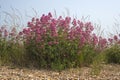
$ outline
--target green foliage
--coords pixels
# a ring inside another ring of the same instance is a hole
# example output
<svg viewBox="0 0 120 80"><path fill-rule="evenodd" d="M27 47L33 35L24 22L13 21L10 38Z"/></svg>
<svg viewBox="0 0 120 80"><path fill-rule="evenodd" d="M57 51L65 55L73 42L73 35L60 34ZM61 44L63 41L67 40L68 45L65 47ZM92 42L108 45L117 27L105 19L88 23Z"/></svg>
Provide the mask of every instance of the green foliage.
<svg viewBox="0 0 120 80"><path fill-rule="evenodd" d="M103 50L102 52L97 55L94 59L91 66L92 70L91 69L91 74L95 75L99 75L100 72L102 68L102 66L105 60L105 55Z"/></svg>
<svg viewBox="0 0 120 80"><path fill-rule="evenodd" d="M37 66L41 68L55 69L60 70L64 69L78 66L78 61L79 57L78 56L78 52L79 50L77 41L75 41L73 42L65 39L61 39L59 43L60 44L57 44L49 45L47 41L46 42L44 45L44 47L40 48L39 45L41 44L35 45L36 43L33 42L35 41L31 41L31 43L25 45L26 49L26 54L28 61L30 61L31 65L32 63L31 64L32 60L34 62L36 62L36 64L33 63L33 66Z"/></svg>
<svg viewBox="0 0 120 80"><path fill-rule="evenodd" d="M83 46L81 50L80 56L79 60L80 58L79 62L80 60L81 65L89 66L94 60L94 58L100 53L95 53L97 52L93 49L95 48L89 44L87 44Z"/></svg>
<svg viewBox="0 0 120 80"><path fill-rule="evenodd" d="M17 44L19 43L14 43L10 41L8 41L4 39L0 39L0 58L1 64L5 65L8 64L12 65L12 64L16 65L23 66L24 63L22 61L24 60L24 56L23 58L24 54L24 50L25 52L23 45Z"/></svg>
<svg viewBox="0 0 120 80"><path fill-rule="evenodd" d="M107 62L110 63L116 63L120 64L120 45L119 44L115 44L113 45L105 51L106 57Z"/></svg>

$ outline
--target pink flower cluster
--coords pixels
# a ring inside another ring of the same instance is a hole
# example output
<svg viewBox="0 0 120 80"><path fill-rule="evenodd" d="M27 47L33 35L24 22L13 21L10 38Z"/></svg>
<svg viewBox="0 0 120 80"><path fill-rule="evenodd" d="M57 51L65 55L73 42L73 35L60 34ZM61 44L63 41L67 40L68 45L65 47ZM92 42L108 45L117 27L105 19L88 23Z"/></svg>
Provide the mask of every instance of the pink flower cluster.
<svg viewBox="0 0 120 80"><path fill-rule="evenodd" d="M0 31L0 37L4 38L8 38L12 37L13 38L14 37L15 38L17 34L16 28L14 27L10 30L9 31L6 27L6 25L2 25L4 26L1 26Z"/></svg>
<svg viewBox="0 0 120 80"><path fill-rule="evenodd" d="M119 35L115 35L111 38L108 38L109 44L120 44L120 33Z"/></svg>
<svg viewBox="0 0 120 80"><path fill-rule="evenodd" d="M2 26L0 29L0 37L4 37L4 38L8 36L8 32L5 27L6 26Z"/></svg>
<svg viewBox="0 0 120 80"><path fill-rule="evenodd" d="M103 48L106 47L107 43L107 39L101 37L95 36L97 35L93 33L94 28L92 24L90 23L92 22L88 22L84 23L82 21L74 19L72 21L70 17L62 18L62 16L59 16L59 18L53 18L52 14L50 13L48 13L48 15L43 14L41 18L32 18L32 21L30 22L28 22L28 28L23 29L23 31L19 33L22 34L26 37L26 38L29 43L29 40L33 40L34 38L35 42L40 43L46 43L44 44L48 43L49 45L58 44L59 44L61 37L60 39L61 35L63 37L64 35L64 39L66 39L70 41L74 40L78 40L79 41L79 45L80 47L86 44L91 44L96 47L97 46L99 46Z"/></svg>

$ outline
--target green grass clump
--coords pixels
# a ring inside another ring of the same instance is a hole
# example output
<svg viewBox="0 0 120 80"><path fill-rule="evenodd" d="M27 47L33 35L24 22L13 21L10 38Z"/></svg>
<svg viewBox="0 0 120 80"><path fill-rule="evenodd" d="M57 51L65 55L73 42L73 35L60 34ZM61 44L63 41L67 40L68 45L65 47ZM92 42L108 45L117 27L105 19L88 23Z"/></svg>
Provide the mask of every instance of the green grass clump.
<svg viewBox="0 0 120 80"><path fill-rule="evenodd" d="M115 44L113 45L105 51L106 57L107 64L108 63L113 63L120 64L120 45L119 44Z"/></svg>
<svg viewBox="0 0 120 80"><path fill-rule="evenodd" d="M0 51L0 57L1 65L9 65L7 64L12 65L14 65L23 66L24 64L23 60L24 62L24 54L25 50L23 46L17 43L15 43L8 41L4 40L3 42L1 39L0 44L0 48L1 46Z"/></svg>

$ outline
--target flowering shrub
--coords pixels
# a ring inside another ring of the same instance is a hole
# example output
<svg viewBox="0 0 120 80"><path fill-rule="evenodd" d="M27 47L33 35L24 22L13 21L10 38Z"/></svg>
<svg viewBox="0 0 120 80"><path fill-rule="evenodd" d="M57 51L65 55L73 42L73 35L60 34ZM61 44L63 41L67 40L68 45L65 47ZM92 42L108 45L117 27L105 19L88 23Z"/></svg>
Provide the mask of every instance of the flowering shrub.
<svg viewBox="0 0 120 80"><path fill-rule="evenodd" d="M82 21L74 19L72 21L70 17L66 17L65 19L61 16L58 18L53 18L52 14L50 13L47 15L43 14L41 18L32 18L32 22L28 22L28 28L23 29L23 31L19 33L22 34L24 38L25 46L27 52L26 55L29 56L28 59L34 61L34 63L40 64L38 66L46 68L50 68L54 69L55 68L60 69L64 69L70 67L75 67L85 64L83 63L87 64L91 63L95 55L99 54L101 50L105 49L106 46L107 48L107 40L104 38L96 36L92 31L94 30L94 29L93 25L89 22L83 23ZM36 66L36 64L34 65Z"/></svg>

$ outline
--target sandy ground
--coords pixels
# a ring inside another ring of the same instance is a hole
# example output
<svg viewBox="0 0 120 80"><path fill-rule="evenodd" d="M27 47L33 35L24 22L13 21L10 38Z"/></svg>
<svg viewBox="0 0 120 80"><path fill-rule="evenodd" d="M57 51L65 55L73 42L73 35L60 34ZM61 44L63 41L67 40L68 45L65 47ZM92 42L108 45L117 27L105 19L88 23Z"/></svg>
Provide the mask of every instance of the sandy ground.
<svg viewBox="0 0 120 80"><path fill-rule="evenodd" d="M70 69L59 72L54 71L42 70L33 69L23 68L14 68L7 66L0 66L0 80L120 80L120 65L111 64L107 65L109 64L105 65L102 65L102 68L99 74L97 75L93 75L91 70L94 70L89 67L85 67L73 69Z"/></svg>

